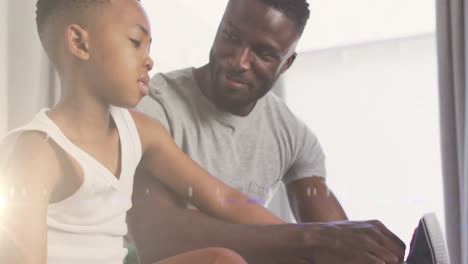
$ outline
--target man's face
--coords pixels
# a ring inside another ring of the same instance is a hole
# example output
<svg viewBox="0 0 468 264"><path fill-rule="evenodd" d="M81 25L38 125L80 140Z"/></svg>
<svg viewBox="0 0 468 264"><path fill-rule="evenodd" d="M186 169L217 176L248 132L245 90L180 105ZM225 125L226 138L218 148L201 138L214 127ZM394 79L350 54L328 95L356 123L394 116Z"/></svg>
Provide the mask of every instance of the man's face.
<svg viewBox="0 0 468 264"><path fill-rule="evenodd" d="M288 69L296 57L295 47L299 37L297 26L287 17L280 12L258 0L230 0L217 32L210 54L210 65L212 97L215 104L223 109L236 114L244 115L248 114L258 99L265 95L271 88L281 73Z"/></svg>

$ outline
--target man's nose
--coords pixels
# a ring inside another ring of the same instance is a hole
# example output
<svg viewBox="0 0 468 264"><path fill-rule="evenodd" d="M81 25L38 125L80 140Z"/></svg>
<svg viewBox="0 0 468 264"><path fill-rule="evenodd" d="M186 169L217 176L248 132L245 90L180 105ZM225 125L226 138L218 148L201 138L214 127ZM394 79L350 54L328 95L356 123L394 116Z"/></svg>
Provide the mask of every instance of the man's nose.
<svg viewBox="0 0 468 264"><path fill-rule="evenodd" d="M251 50L248 48L244 47L240 47L235 53L233 58L232 61L232 65L231 65L233 70L241 72L249 70L251 66Z"/></svg>

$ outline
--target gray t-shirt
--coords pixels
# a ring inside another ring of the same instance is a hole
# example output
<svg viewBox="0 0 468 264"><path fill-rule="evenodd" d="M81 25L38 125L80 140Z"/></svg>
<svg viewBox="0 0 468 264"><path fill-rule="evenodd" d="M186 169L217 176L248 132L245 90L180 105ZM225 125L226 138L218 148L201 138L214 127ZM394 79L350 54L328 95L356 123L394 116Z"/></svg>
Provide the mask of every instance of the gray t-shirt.
<svg viewBox="0 0 468 264"><path fill-rule="evenodd" d="M288 108L283 101L271 92L259 100L252 111L248 116L242 117L218 110L201 92L194 77L192 67L164 74L158 74L153 77L149 85L150 91L149 95L140 102L138 109L162 123L170 133L179 147L189 156L210 173L229 185L243 192L262 204L267 205L277 188L280 181L287 183L306 177L315 176L326 177L324 159L326 158L316 137Z"/></svg>

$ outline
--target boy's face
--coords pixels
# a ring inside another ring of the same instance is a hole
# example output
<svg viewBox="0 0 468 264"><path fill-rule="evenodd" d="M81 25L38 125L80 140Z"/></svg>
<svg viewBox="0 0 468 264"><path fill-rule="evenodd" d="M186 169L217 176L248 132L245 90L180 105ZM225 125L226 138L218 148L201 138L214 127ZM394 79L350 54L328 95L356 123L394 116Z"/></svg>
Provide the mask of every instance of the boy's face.
<svg viewBox="0 0 468 264"><path fill-rule="evenodd" d="M153 63L149 55L151 40L150 24L146 15L140 4L135 0L113 0L105 10L96 20L96 24L88 29L89 37L89 52L90 56L87 66L87 73L91 80L91 84L97 96L105 103L123 107L134 107L148 91L146 85L149 81L148 71L151 70Z"/></svg>
<svg viewBox="0 0 468 264"><path fill-rule="evenodd" d="M230 0L221 22L210 53L210 65L212 93L215 103L232 112L247 114L258 99L265 95L271 88L281 73L285 71L292 63L296 55L295 48L299 34L296 26L290 19L277 10L258 0Z"/></svg>

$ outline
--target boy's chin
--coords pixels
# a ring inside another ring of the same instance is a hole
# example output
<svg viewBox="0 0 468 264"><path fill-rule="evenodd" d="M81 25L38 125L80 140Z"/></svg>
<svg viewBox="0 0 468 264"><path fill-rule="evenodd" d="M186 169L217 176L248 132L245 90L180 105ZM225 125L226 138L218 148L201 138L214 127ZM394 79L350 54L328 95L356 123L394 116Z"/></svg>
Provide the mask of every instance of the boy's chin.
<svg viewBox="0 0 468 264"><path fill-rule="evenodd" d="M119 102L113 103L111 103L112 105L117 107L131 109L136 107L139 103L142 100L143 96L138 96L140 97L131 98L127 98L127 100Z"/></svg>

